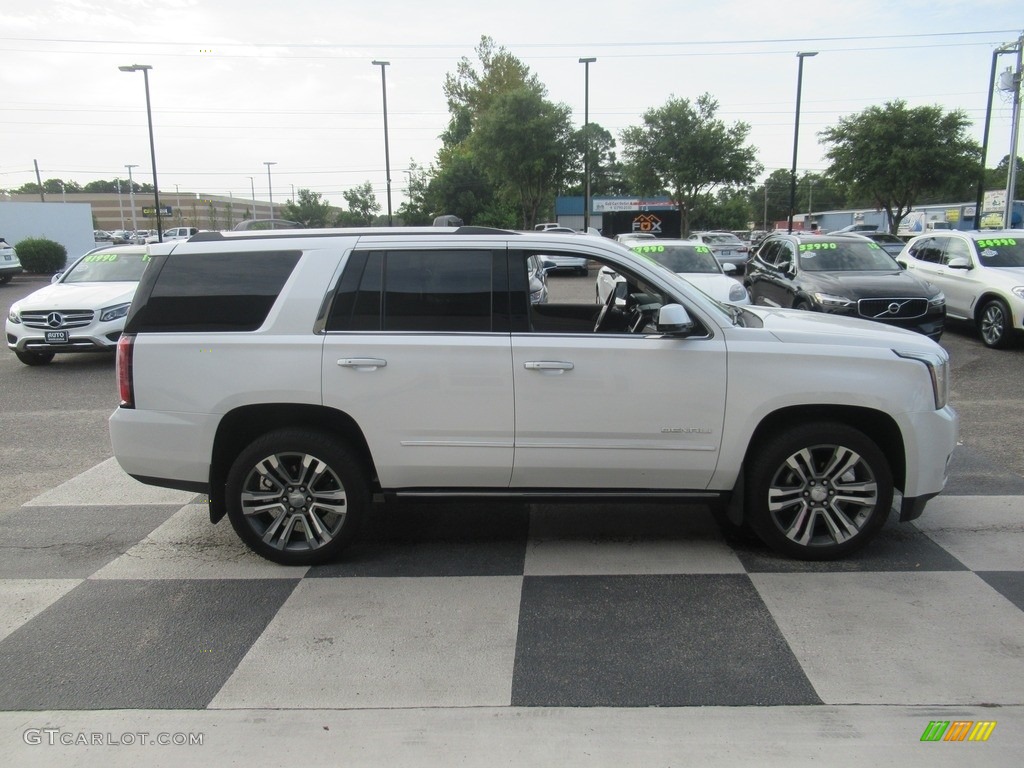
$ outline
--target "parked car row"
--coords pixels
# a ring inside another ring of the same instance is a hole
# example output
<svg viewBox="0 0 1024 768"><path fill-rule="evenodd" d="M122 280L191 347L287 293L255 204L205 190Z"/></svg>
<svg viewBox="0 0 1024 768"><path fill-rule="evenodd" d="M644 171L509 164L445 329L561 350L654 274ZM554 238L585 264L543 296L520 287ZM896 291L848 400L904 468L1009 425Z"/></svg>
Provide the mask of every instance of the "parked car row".
<svg viewBox="0 0 1024 768"><path fill-rule="evenodd" d="M943 332L946 317L975 323L983 343L992 348L1008 348L1024 331L1024 231L1018 230L929 233L909 240L895 260L886 250L885 233L855 232L826 235L775 232L764 238L744 265L741 284L737 267L721 258L722 251L696 237L686 240L658 239L646 234L619 235L615 239L644 258L674 272L711 297L723 303L788 308L864 318L916 331L938 341ZM149 257L143 245L101 247L80 257L47 286L13 305L6 321L7 344L27 366L49 363L58 352L113 352L136 286ZM583 256L558 253L532 256L527 265L530 302L546 304L549 295L547 275L564 270L587 276L591 263ZM606 265L598 270L594 295L597 304L605 304L623 278ZM0 238L0 285L23 271L14 248ZM188 227L167 229L164 240L186 239L199 231Z"/></svg>

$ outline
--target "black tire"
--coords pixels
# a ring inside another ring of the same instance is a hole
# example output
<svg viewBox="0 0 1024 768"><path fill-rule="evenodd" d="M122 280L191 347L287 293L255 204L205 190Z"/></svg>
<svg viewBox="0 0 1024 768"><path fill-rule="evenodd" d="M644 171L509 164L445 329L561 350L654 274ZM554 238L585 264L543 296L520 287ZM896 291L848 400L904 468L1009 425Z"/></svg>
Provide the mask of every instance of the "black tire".
<svg viewBox="0 0 1024 768"><path fill-rule="evenodd" d="M321 431L295 428L278 430L261 436L240 453L228 472L226 487L228 516L239 537L257 554L283 565L314 565L334 560L356 534L369 506L370 497L365 470L355 454Z"/></svg>
<svg viewBox="0 0 1024 768"><path fill-rule="evenodd" d="M804 300L798 300L794 305L794 309L805 311L812 311L810 304Z"/></svg>
<svg viewBox="0 0 1024 768"><path fill-rule="evenodd" d="M1013 344L1013 335L1012 316L1006 303L1000 299L990 299L983 306L978 316L977 323L979 333L984 344L988 347L996 349L1005 349Z"/></svg>
<svg viewBox="0 0 1024 768"><path fill-rule="evenodd" d="M0 285L4 285L8 283L13 279L13 275L8 274L6 275L0 275Z"/></svg>
<svg viewBox="0 0 1024 768"><path fill-rule="evenodd" d="M25 365L34 366L39 366L49 364L54 358L54 353L44 353L28 351L15 350L16 357Z"/></svg>
<svg viewBox="0 0 1024 768"><path fill-rule="evenodd" d="M768 440L754 450L746 485L746 519L765 544L786 555L803 560L830 560L845 556L861 548L875 536L887 519L893 498L892 474L885 456L875 443L860 431L844 424L823 422L796 427Z"/></svg>

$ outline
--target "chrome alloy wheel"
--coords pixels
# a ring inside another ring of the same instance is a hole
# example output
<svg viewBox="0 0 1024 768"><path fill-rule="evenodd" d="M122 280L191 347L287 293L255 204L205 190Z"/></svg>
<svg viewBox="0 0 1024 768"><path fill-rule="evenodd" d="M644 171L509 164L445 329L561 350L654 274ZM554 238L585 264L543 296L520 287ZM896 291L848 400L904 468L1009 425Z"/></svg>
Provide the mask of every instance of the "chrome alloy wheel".
<svg viewBox="0 0 1024 768"><path fill-rule="evenodd" d="M247 524L266 546L282 551L313 551L328 545L345 525L347 510L347 494L340 477L327 463L311 454L302 452L279 452L257 461L243 480L240 494L241 510Z"/></svg>
<svg viewBox="0 0 1024 768"><path fill-rule="evenodd" d="M821 444L804 448L790 455L778 469L770 481L768 489L768 511L774 523L787 539L803 547L842 544L856 537L875 512L879 503L879 487L871 467L858 452L842 445Z"/></svg>
<svg viewBox="0 0 1024 768"><path fill-rule="evenodd" d="M998 300L991 300L983 308L979 320L979 331L983 341L987 347L998 348L1004 346L1010 329L1009 311L1005 304Z"/></svg>

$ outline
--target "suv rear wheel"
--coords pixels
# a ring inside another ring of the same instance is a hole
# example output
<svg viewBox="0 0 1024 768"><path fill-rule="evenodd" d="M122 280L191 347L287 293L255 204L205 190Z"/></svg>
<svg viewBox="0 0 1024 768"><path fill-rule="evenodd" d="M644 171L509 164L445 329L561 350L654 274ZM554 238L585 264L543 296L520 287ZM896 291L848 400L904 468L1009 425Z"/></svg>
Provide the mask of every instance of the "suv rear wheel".
<svg viewBox="0 0 1024 768"><path fill-rule="evenodd" d="M793 428L761 445L752 464L747 485L747 517L752 528L765 543L784 554L804 560L828 560L844 556L862 547L876 534L887 518L893 497L893 480L885 456L874 442L860 431L840 423L819 423Z"/></svg>
<svg viewBox="0 0 1024 768"><path fill-rule="evenodd" d="M334 559L353 538L369 504L368 484L362 466L354 454L320 431L300 429L282 429L263 435L242 451L229 470L226 487L228 516L239 537L255 552L275 562L287 565L307 565L323 563Z"/></svg>

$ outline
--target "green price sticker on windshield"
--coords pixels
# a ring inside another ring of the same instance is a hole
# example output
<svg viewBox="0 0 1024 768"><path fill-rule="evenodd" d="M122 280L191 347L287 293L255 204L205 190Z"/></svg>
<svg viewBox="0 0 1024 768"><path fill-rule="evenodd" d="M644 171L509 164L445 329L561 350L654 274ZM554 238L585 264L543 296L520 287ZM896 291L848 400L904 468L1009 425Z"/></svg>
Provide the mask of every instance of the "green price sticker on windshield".
<svg viewBox="0 0 1024 768"><path fill-rule="evenodd" d="M830 243L826 242L815 242L813 243L801 243L798 249L802 252L824 250L834 250L837 248L837 244L833 242Z"/></svg>
<svg viewBox="0 0 1024 768"><path fill-rule="evenodd" d="M644 245L640 246L633 246L632 250L637 253L643 254L648 253L659 253L664 252L665 248L663 245Z"/></svg>
<svg viewBox="0 0 1024 768"><path fill-rule="evenodd" d="M1015 238L995 238L993 239L978 240L976 245L980 248L987 248L1003 246L1014 246L1017 244Z"/></svg>

